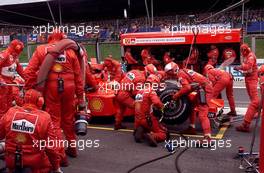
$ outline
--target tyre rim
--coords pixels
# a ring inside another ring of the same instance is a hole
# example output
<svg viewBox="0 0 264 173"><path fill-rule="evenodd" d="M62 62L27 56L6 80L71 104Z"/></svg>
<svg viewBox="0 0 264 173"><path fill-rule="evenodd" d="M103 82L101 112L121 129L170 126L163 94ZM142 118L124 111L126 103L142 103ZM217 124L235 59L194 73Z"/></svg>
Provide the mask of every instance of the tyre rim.
<svg viewBox="0 0 264 173"><path fill-rule="evenodd" d="M167 115L163 118L168 119L173 119L177 118L181 116L184 110L185 105L183 103L181 99L180 99L175 102L171 102L168 107L170 108L168 109L164 109L164 114ZM165 96L162 100L163 103L165 103L171 100L171 95L166 95L168 96Z"/></svg>

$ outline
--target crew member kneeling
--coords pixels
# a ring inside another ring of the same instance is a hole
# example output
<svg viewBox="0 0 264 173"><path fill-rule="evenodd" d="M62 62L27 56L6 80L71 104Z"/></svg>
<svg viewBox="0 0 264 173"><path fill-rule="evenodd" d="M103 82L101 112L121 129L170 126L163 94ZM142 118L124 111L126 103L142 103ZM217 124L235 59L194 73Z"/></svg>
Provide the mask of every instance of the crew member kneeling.
<svg viewBox="0 0 264 173"><path fill-rule="evenodd" d="M0 122L0 140L5 138L6 142L5 160L8 168L11 173L15 170L21 171L24 169L28 169L35 173L47 173L52 170L55 172L61 172L60 167L60 158L55 146L51 147L48 147L48 141L55 141L56 139L55 133L50 115L46 112L39 110L44 104L44 100L40 93L35 90L31 89L26 92L24 99L25 103L23 107L18 107L18 106L10 108L6 114L2 118ZM40 142L47 144L41 150L40 146Z"/></svg>
<svg viewBox="0 0 264 173"><path fill-rule="evenodd" d="M152 84L159 84L160 80L158 76L152 74L146 79L146 84L151 84L149 85L145 85L144 89L140 90L137 94L135 98L135 131L134 135L136 143L137 142L142 142L143 138L148 142L150 146L156 147L157 146L157 142L161 142L165 140L167 136L167 129L161 125L157 119L153 114L152 106L155 106L157 108L162 109L164 105L163 104L159 98L156 93L152 88Z"/></svg>

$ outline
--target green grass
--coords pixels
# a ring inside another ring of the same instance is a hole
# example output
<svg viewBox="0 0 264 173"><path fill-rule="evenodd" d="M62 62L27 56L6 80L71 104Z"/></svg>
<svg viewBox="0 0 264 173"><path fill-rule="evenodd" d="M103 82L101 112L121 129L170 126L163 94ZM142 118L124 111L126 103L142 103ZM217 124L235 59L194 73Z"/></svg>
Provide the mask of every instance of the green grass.
<svg viewBox="0 0 264 173"><path fill-rule="evenodd" d="M117 43L111 44L101 43L100 46L100 54L101 60L102 60L110 54L112 54L114 58L119 60L121 56L121 49L119 44ZM264 39L256 39L256 56L259 58L264 58ZM88 56L91 57L96 57L96 51L95 44L85 44L85 47L88 53ZM26 46L23 51L20 57L20 62L28 62L27 50L27 46ZM245 37L245 42L251 45L251 40L249 37ZM31 52L33 52L37 46L38 45L30 45ZM0 48L1 51L4 48ZM30 57L33 54L31 53Z"/></svg>

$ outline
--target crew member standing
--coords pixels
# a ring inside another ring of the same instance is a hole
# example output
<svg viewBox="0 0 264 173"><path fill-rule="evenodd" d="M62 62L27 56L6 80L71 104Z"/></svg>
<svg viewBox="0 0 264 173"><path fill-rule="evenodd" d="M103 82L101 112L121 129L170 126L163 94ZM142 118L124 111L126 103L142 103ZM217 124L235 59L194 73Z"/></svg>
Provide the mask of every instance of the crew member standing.
<svg viewBox="0 0 264 173"><path fill-rule="evenodd" d="M242 63L241 66L237 66L233 69L240 71L244 74L245 78L245 81L247 92L250 98L250 103L247 110L244 118L244 122L240 125L236 127L237 132L238 131L245 132L249 132L250 130L250 124L254 116L257 112L259 104L258 92L257 88L258 82L258 71L256 61L256 57L247 44L242 44L240 48L240 51L243 58L244 58Z"/></svg>
<svg viewBox="0 0 264 173"><path fill-rule="evenodd" d="M16 71L23 79L24 77L23 69L19 62L19 56L23 50L24 46L22 42L18 40L14 39L9 45L8 48L0 52L0 76L1 80L0 85L0 117L7 112L10 107L12 107L12 103L14 99L14 96L12 90L13 86L6 86L6 84L10 84L14 83L15 75Z"/></svg>
<svg viewBox="0 0 264 173"><path fill-rule="evenodd" d="M213 86L213 98L218 98L218 97L225 88L226 90L226 96L228 100L230 108L230 112L226 115L236 116L235 104L233 92L233 79L232 75L227 72L226 71L215 68L212 65L208 64L207 64L204 69L204 73L203 74L212 82Z"/></svg>
<svg viewBox="0 0 264 173"><path fill-rule="evenodd" d="M26 81L25 88L33 88L40 85L40 89L38 90L43 90L46 106L46 110L51 116L58 138L63 139L61 128L70 145L76 138L74 127L74 117L76 110L76 100L75 96L77 97L78 107L84 107L84 83L82 78L82 74L79 61L77 55L73 49L67 49L63 51L59 55L51 53L50 52L56 45L60 44L59 41L66 37L64 34L58 31L50 35L48 39L48 44L44 45L38 46L31 59L29 64L25 70ZM38 72L49 59L45 58L48 54L54 56L54 60L47 76L47 77L40 76L40 72ZM69 145L66 151L67 154L72 157L77 157L77 152L76 147ZM67 158L64 149L61 149L61 154L63 157L62 164L66 166L68 165ZM36 83L38 78L44 78L44 81L40 81L40 83ZM45 81L45 86L41 86L41 85Z"/></svg>
<svg viewBox="0 0 264 173"><path fill-rule="evenodd" d="M208 64L213 65L215 68L215 66L217 63L219 55L219 51L217 47L215 45L211 45L210 48L209 52L207 54L208 60Z"/></svg>

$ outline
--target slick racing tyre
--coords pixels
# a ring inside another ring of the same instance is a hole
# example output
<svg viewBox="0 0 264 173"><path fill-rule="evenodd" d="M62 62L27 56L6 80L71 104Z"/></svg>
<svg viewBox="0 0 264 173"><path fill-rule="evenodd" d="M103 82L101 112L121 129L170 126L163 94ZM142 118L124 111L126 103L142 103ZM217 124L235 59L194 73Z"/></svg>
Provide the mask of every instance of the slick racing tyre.
<svg viewBox="0 0 264 173"><path fill-rule="evenodd" d="M168 107L167 105L165 109L164 107L163 120L163 122L167 124L181 124L187 120L191 112L191 106L186 96L182 96L181 98L176 101L172 101L172 95L179 91L179 84L174 81L166 81L165 84L165 89L161 90L162 91L157 92L161 100L164 104L168 102L169 102ZM154 112L155 115L160 117L162 113L156 110Z"/></svg>

